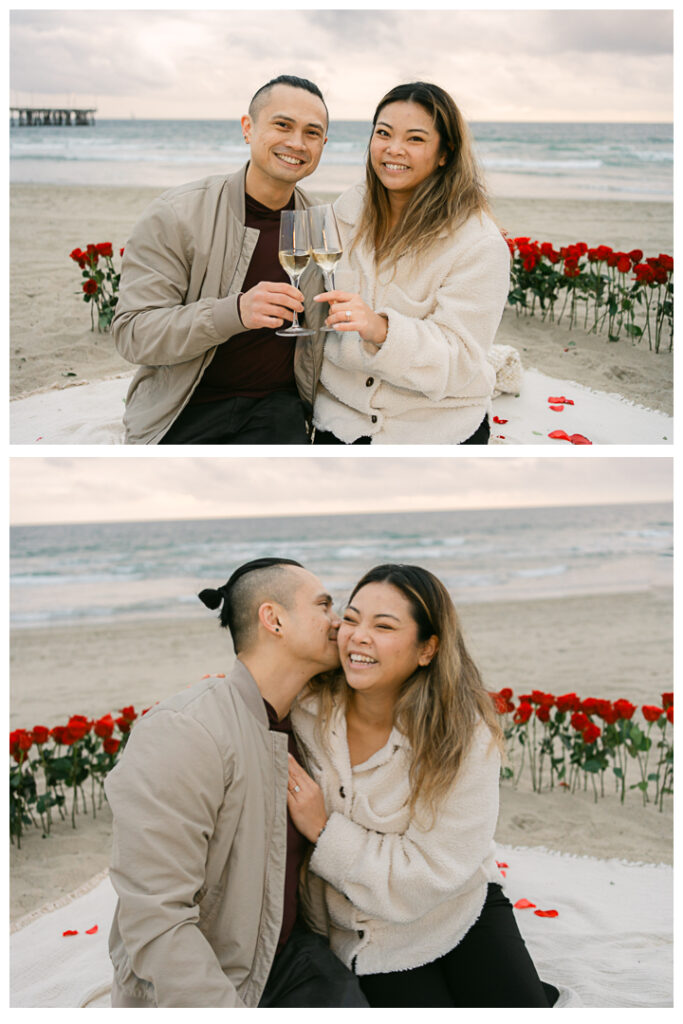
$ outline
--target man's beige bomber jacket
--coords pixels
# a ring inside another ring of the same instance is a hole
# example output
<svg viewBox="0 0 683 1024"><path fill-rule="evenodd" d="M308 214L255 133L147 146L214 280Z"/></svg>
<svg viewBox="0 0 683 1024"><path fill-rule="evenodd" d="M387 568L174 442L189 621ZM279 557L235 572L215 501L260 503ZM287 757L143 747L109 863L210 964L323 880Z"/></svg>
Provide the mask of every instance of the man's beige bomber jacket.
<svg viewBox="0 0 683 1024"><path fill-rule="evenodd" d="M230 176L213 176L166 191L152 202L134 228L125 246L118 300L111 331L120 355L139 366L128 391L124 419L126 444L157 444L186 405L214 355L218 345L244 330L238 314L237 300L260 232L245 226L245 167ZM327 314L327 306L311 301L324 287L320 270L311 262L301 279L300 289L305 295L306 321L317 333L297 338L294 365L297 386L308 413L312 407L322 360L322 336L317 332ZM306 208L314 203L304 192L295 188L295 208Z"/></svg>
<svg viewBox="0 0 683 1024"><path fill-rule="evenodd" d="M213 677L155 706L134 726L121 759L104 784L115 822L110 877L118 898L109 944L114 970L113 1005L132 1007L257 1007L271 967L281 929L286 853L287 736L270 730L263 700L250 671L238 660L226 679Z"/></svg>

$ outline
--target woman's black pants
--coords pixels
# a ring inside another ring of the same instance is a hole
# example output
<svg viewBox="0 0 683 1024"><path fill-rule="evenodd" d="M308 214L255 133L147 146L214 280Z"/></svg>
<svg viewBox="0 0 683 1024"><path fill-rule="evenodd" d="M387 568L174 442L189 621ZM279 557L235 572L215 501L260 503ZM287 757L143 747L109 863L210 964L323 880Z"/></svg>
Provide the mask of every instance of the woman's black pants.
<svg viewBox="0 0 683 1024"><path fill-rule="evenodd" d="M359 976L361 987L371 1007L460 1007L467 1008L518 1007L551 1007L559 994L553 986L541 982L518 928L512 907L499 884L490 883L481 916L457 946L439 959L410 970Z"/></svg>
<svg viewBox="0 0 683 1024"><path fill-rule="evenodd" d="M460 444L473 445L486 445L489 443L490 431L490 426L488 416L485 416L475 433ZM347 443L337 438L333 433L328 431L316 430L313 444L324 445L334 444L339 445ZM356 445L362 444L365 445L372 443L372 438L367 436L363 436L350 443Z"/></svg>

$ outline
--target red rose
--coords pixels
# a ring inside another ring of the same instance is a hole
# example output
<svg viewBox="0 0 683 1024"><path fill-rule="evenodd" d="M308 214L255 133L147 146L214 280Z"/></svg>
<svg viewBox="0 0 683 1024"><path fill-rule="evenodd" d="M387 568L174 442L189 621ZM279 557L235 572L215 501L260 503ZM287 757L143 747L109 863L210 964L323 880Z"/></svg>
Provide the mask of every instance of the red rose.
<svg viewBox="0 0 683 1024"><path fill-rule="evenodd" d="M585 713L581 711L577 711L572 715L570 720L572 727L578 731L584 730L590 724L590 721Z"/></svg>
<svg viewBox="0 0 683 1024"><path fill-rule="evenodd" d="M568 257L565 259L564 272L564 276L571 278L579 276L581 272L576 258Z"/></svg>
<svg viewBox="0 0 683 1024"><path fill-rule="evenodd" d="M598 711L598 713L603 720L608 724L615 724L619 718L619 714L617 710L611 702L605 701L601 703L601 707Z"/></svg>
<svg viewBox="0 0 683 1024"><path fill-rule="evenodd" d="M557 710L561 712L572 711L576 711L580 706L580 699L574 692L556 697L556 704Z"/></svg>
<svg viewBox="0 0 683 1024"><path fill-rule="evenodd" d="M628 255L635 265L636 264L641 262L643 258L643 251L639 249L633 249Z"/></svg>
<svg viewBox="0 0 683 1024"><path fill-rule="evenodd" d="M674 268L674 262L672 257L668 255L664 254L659 254L659 262L662 267L669 272L672 272Z"/></svg>
<svg viewBox="0 0 683 1024"><path fill-rule="evenodd" d="M96 249L99 255L105 257L113 257L113 248L111 242L106 242L104 243L100 243L96 245Z"/></svg>
<svg viewBox="0 0 683 1024"><path fill-rule="evenodd" d="M513 716L514 723L523 724L528 721L533 711L532 705L526 701L522 701L519 705Z"/></svg>
<svg viewBox="0 0 683 1024"><path fill-rule="evenodd" d="M129 706L121 709L120 710L121 715L129 721L132 722L137 718L137 714L134 709L134 706Z"/></svg>
<svg viewBox="0 0 683 1024"><path fill-rule="evenodd" d="M94 279L90 278L85 281L83 285L83 289L84 293L89 294L95 294L98 290L98 284Z"/></svg>
<svg viewBox="0 0 683 1024"><path fill-rule="evenodd" d="M547 723L550 718L550 711L549 707L545 706L539 706L536 710L536 717L542 722Z"/></svg>
<svg viewBox="0 0 683 1024"><path fill-rule="evenodd" d="M65 743L65 739L66 727L62 726L58 726L50 729L50 734L57 744L61 744Z"/></svg>
<svg viewBox="0 0 683 1024"><path fill-rule="evenodd" d="M507 700L511 699L513 695L513 690L510 688L504 688L499 691L501 697Z"/></svg>
<svg viewBox="0 0 683 1024"><path fill-rule="evenodd" d="M113 718L110 714L107 714L94 723L93 730L97 736L106 739L110 738L114 730L115 724Z"/></svg>
<svg viewBox="0 0 683 1024"><path fill-rule="evenodd" d="M620 254L616 265L619 272L624 274L629 272L631 268L631 260L628 255L624 253Z"/></svg>
<svg viewBox="0 0 683 1024"><path fill-rule="evenodd" d="M654 281L654 272L652 268L646 264L641 263L634 266L633 270L635 274L636 278L639 283L647 284L651 285Z"/></svg>
<svg viewBox="0 0 683 1024"><path fill-rule="evenodd" d="M116 724L121 732L122 734L126 734L130 731L131 724L130 720L124 717L120 717L116 719Z"/></svg>
<svg viewBox="0 0 683 1024"><path fill-rule="evenodd" d="M620 719L630 719L633 715L636 709L636 706L627 700L621 699L614 702L614 707L617 712Z"/></svg>
<svg viewBox="0 0 683 1024"><path fill-rule="evenodd" d="M674 708L672 704L666 710L666 716L668 720L672 725L674 721Z"/></svg>
<svg viewBox="0 0 683 1024"><path fill-rule="evenodd" d="M111 755L115 754L119 750L120 744L120 740L109 737L104 740L103 746L105 753Z"/></svg>
<svg viewBox="0 0 683 1024"><path fill-rule="evenodd" d="M85 716L77 715L71 717L68 722L66 728L66 733L73 742L80 740L90 731L92 724Z"/></svg>
<svg viewBox="0 0 683 1024"><path fill-rule="evenodd" d="M589 723L582 733L582 737L585 744L592 744L598 739L601 734L601 729L593 723Z"/></svg>
<svg viewBox="0 0 683 1024"><path fill-rule="evenodd" d="M555 703L555 698L552 694L548 694L539 690L533 690L530 698L531 702L550 709Z"/></svg>
<svg viewBox="0 0 683 1024"><path fill-rule="evenodd" d="M662 267L658 267L654 269L654 279L655 283L660 284L666 284L668 280L668 272Z"/></svg>
<svg viewBox="0 0 683 1024"><path fill-rule="evenodd" d="M29 750L32 745L33 741L31 733L21 728L10 732L10 753L18 763L23 759L23 755Z"/></svg>
<svg viewBox="0 0 683 1024"><path fill-rule="evenodd" d="M598 258L602 261L607 259L613 251L611 247L605 245L601 245L597 247Z"/></svg>
<svg viewBox="0 0 683 1024"><path fill-rule="evenodd" d="M86 255L81 249L77 247L70 253L70 258L76 262L80 263L84 259Z"/></svg>
<svg viewBox="0 0 683 1024"><path fill-rule="evenodd" d="M655 722L665 713L665 709L654 706L642 706L642 713L646 721L651 722Z"/></svg>
<svg viewBox="0 0 683 1024"><path fill-rule="evenodd" d="M597 713L600 702L598 698L587 698L582 700L579 709L589 715Z"/></svg>
<svg viewBox="0 0 683 1024"><path fill-rule="evenodd" d="M665 709L673 705L674 701L674 697L673 692L667 692L661 694L662 705Z"/></svg>
<svg viewBox="0 0 683 1024"><path fill-rule="evenodd" d="M122 257L124 253L124 247L121 247L120 250L120 256Z"/></svg>
<svg viewBox="0 0 683 1024"><path fill-rule="evenodd" d="M514 710L514 705L504 693L512 693L512 691L501 691L499 692L490 692L490 696L494 704L496 711L500 714L504 714Z"/></svg>
<svg viewBox="0 0 683 1024"><path fill-rule="evenodd" d="M33 727L32 733L33 741L38 745L44 744L49 739L49 731L46 727L39 725Z"/></svg>

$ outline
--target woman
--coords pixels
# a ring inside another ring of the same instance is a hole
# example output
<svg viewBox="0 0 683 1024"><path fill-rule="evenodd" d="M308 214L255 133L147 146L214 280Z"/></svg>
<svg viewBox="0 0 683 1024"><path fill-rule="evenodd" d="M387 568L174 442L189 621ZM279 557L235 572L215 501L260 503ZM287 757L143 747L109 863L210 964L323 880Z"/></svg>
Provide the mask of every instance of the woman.
<svg viewBox="0 0 683 1024"><path fill-rule="evenodd" d="M331 305L326 324L336 329L326 339L321 379L314 407L315 443L411 443L488 444L488 413L496 375L487 357L501 319L509 287L509 249L490 215L466 124L450 95L435 85L419 82L395 87L381 101L375 113L366 166L366 184L346 191L335 205L345 252L336 275L337 288L315 298Z"/></svg>
<svg viewBox="0 0 683 1024"><path fill-rule="evenodd" d="M314 845L302 889L303 909L313 929L328 935L333 952L357 974L371 1007L439 1006L551 1006L558 992L540 981L516 925L511 905L500 888L492 841L497 821L501 730L479 674L466 649L453 605L443 585L428 571L408 565L382 565L367 573L354 589L337 636L344 679L314 681L291 714L293 724L313 777L291 758L288 803L293 823Z"/></svg>

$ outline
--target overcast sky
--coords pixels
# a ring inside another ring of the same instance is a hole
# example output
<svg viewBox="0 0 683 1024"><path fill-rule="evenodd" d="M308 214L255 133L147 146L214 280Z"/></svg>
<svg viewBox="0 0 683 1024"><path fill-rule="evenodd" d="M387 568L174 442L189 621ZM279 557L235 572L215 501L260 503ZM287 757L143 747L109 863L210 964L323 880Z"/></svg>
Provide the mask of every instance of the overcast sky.
<svg viewBox="0 0 683 1024"><path fill-rule="evenodd" d="M287 457L193 458L151 457L145 453L143 457L77 458L45 457L11 458L10 521L14 523L81 522L357 512L456 509L616 503L647 500L666 501L672 500L672 462L671 458L563 457L524 458L458 457Z"/></svg>
<svg viewBox="0 0 683 1024"><path fill-rule="evenodd" d="M388 89L402 81L429 79L451 91L469 120L564 121L672 121L673 13L669 10L550 10L482 11L391 9L354 10L313 8L306 10L31 10L14 10L10 22L10 103L30 105L96 105L99 117L236 118L245 112L251 94L269 78L286 72L316 80L326 96L332 119L369 119L377 102Z"/></svg>

